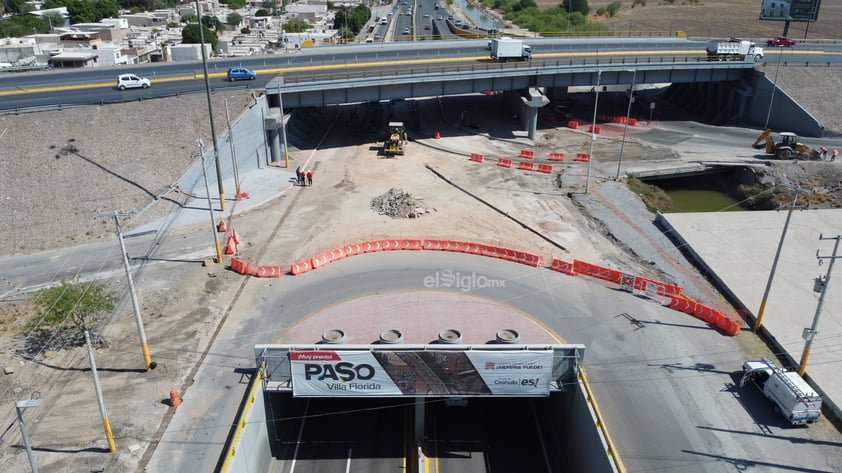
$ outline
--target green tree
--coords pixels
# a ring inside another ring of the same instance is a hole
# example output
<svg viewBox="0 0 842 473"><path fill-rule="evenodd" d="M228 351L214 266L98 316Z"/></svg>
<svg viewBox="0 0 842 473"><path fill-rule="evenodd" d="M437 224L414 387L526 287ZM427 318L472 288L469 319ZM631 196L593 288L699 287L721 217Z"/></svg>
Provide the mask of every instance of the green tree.
<svg viewBox="0 0 842 473"><path fill-rule="evenodd" d="M288 33L293 32L299 33L305 31L310 28L310 25L302 20L298 19L292 19L283 24L283 31Z"/></svg>
<svg viewBox="0 0 842 473"><path fill-rule="evenodd" d="M96 21L98 21L104 18L116 18L119 13L119 7L116 0L97 0L94 5L94 9L96 12L98 17Z"/></svg>
<svg viewBox="0 0 842 473"><path fill-rule="evenodd" d="M227 0L222 2L223 3L227 3L230 8L235 10L238 9L245 7L246 1L244 0Z"/></svg>
<svg viewBox="0 0 842 473"><path fill-rule="evenodd" d="M89 23L98 21L97 14L93 4L85 0L69 0L66 6L69 14L71 23Z"/></svg>
<svg viewBox="0 0 842 473"><path fill-rule="evenodd" d="M0 37L21 37L33 34L33 32L40 33L45 33L49 31L48 21L33 15L17 15L9 18L0 20Z"/></svg>
<svg viewBox="0 0 842 473"><path fill-rule="evenodd" d="M197 23L198 21L198 17L196 14L190 13L186 13L182 15L181 16L181 21L184 23Z"/></svg>
<svg viewBox="0 0 842 473"><path fill-rule="evenodd" d="M205 27L216 30L221 30L223 26L222 22L215 16L207 15L202 16L202 23Z"/></svg>
<svg viewBox="0 0 842 473"><path fill-rule="evenodd" d="M371 17L371 12L369 8L363 5L350 9L344 6L340 7L334 14L334 27L340 30L340 37L346 38L341 33L341 29L349 29L352 33L351 38L358 33L365 25Z"/></svg>
<svg viewBox="0 0 842 473"><path fill-rule="evenodd" d="M242 22L243 18L240 14L233 12L228 15L227 16L226 22L229 26L233 26L236 27Z"/></svg>
<svg viewBox="0 0 842 473"><path fill-rule="evenodd" d="M12 14L21 13L26 13L32 10L32 7L26 4L24 0L3 0L3 5L5 12Z"/></svg>
<svg viewBox="0 0 842 473"><path fill-rule="evenodd" d="M201 39L200 35L204 35L204 42L211 45L213 51L217 51L218 38L215 32L214 32L202 24L202 31L200 32L198 23L192 23L185 26L182 30L182 42L186 44L201 44Z"/></svg>
<svg viewBox="0 0 842 473"><path fill-rule="evenodd" d="M27 324L28 333L38 332L42 334L49 332L52 336L46 338L49 340L55 339L57 344L67 341L78 342L84 341L84 331L93 327L100 319L113 310L117 297L106 285L94 282L85 282L62 280L60 285L39 290L35 295L32 302L37 309L37 317Z"/></svg>
<svg viewBox="0 0 842 473"><path fill-rule="evenodd" d="M260 9L259 9L255 12L255 16L260 17L262 17L271 16L271 12L269 10L262 8Z"/></svg>
<svg viewBox="0 0 842 473"><path fill-rule="evenodd" d="M563 0L561 7L562 6L563 11L568 12L580 12L583 16L587 16L590 10L587 0Z"/></svg>

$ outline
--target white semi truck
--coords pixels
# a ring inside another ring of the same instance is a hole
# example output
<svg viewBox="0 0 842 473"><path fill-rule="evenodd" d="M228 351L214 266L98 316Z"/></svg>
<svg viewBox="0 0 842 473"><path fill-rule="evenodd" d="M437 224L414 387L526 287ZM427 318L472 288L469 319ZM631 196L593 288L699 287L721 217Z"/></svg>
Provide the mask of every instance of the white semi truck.
<svg viewBox="0 0 842 473"><path fill-rule="evenodd" d="M520 60L527 61L532 59L532 50L531 46L524 44L523 40L506 37L491 39L489 46L490 48L490 57L498 61Z"/></svg>
<svg viewBox="0 0 842 473"><path fill-rule="evenodd" d="M711 42L707 44L706 49L709 61L746 61L747 59L755 61L759 61L764 57L763 48L759 47L752 41L734 39L734 40L719 42Z"/></svg>
<svg viewBox="0 0 842 473"><path fill-rule="evenodd" d="M744 373L740 383L741 388L750 383L754 383L774 405L775 411L781 414L793 425L802 425L815 422L820 418L822 399L814 389L795 372L787 371L779 367L766 358L754 361L746 361L743 365Z"/></svg>

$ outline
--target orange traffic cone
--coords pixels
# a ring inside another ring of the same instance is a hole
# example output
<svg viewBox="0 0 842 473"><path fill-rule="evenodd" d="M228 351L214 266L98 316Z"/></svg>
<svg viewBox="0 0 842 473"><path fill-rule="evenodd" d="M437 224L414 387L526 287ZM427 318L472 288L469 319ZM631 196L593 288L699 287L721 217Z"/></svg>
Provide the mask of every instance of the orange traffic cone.
<svg viewBox="0 0 842 473"><path fill-rule="evenodd" d="M227 230L224 219L220 219L217 229L218 232L226 232Z"/></svg>
<svg viewBox="0 0 842 473"><path fill-rule="evenodd" d="M170 391L170 406L172 407L176 407L180 405L181 401L180 397L176 388L172 388Z"/></svg>
<svg viewBox="0 0 842 473"><path fill-rule="evenodd" d="M235 244L234 239L233 237L228 237L224 251L225 256L226 255L232 255L236 253L236 248Z"/></svg>
<svg viewBox="0 0 842 473"><path fill-rule="evenodd" d="M437 129L435 132L434 130L434 138L436 139L440 139L440 133Z"/></svg>
<svg viewBox="0 0 842 473"><path fill-rule="evenodd" d="M232 235L231 239L233 239L234 243L238 245L239 243L240 245L240 238L238 232L237 233L236 229L232 229Z"/></svg>

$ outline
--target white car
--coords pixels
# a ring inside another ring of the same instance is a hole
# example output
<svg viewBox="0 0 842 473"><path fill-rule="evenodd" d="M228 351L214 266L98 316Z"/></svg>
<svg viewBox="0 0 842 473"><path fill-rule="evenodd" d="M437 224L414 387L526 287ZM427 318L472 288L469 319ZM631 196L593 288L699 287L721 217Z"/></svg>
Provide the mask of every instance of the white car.
<svg viewBox="0 0 842 473"><path fill-rule="evenodd" d="M145 89L151 86L151 83L149 79L138 76L134 74L120 74L117 79L116 88L120 90L124 90L130 88L141 88Z"/></svg>

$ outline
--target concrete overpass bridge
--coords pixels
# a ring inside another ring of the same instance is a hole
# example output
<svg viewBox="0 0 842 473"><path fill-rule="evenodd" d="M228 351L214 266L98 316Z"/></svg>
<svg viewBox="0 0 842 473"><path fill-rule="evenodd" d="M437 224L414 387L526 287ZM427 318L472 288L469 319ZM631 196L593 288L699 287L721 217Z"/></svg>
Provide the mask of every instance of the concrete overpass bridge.
<svg viewBox="0 0 842 473"><path fill-rule="evenodd" d="M804 136L821 136L821 124L779 89L773 94L774 84L749 61L709 61L704 49L705 43L673 38L650 38L646 39L612 38L582 40L531 38L524 40L533 46L534 56L530 62L497 63L488 57L485 40L449 42L416 42L410 45L377 45L378 49L362 48L325 60L330 54L321 53L322 61L309 66L285 69L265 87L271 112L266 121L273 157L279 155L281 111L288 109L502 91L514 113L522 118L521 126L535 139L538 109L565 95L571 87L607 88L621 86L627 89L648 84L670 84L663 96L676 105L697 115L702 122L718 125L736 123L763 126L767 117L771 128L784 127Z"/></svg>

